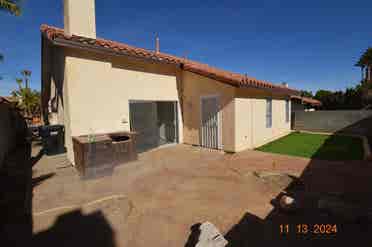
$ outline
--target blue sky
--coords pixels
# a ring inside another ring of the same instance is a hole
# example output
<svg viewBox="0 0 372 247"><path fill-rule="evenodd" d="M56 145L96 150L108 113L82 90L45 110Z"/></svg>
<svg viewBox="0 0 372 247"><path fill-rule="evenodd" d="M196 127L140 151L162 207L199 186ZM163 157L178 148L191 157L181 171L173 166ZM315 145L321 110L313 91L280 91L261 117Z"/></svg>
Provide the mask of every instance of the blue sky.
<svg viewBox="0 0 372 247"><path fill-rule="evenodd" d="M360 70L353 66L363 50L372 45L371 11L372 1L328 0L298 1L291 0L209 1L192 0L184 1L146 1L96 0L97 36L153 50L155 33L159 34L162 51L176 55L183 56L231 71L247 74L256 78L278 83L285 81L292 87L314 91L320 89L340 90L356 84L360 79ZM0 95L7 95L16 85L14 81L21 69L29 69L33 71L31 87L40 89L40 35L39 28L42 23L63 27L63 0L23 0L23 16L15 17L0 11L0 52L5 55L5 61L0 64L0 73L4 78L0 83Z"/></svg>

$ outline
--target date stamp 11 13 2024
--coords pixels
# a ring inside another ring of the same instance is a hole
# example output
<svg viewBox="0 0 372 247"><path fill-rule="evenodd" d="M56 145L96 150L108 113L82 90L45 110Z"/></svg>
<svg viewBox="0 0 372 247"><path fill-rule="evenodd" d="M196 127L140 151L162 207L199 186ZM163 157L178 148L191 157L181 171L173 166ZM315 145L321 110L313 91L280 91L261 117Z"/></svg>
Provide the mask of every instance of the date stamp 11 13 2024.
<svg viewBox="0 0 372 247"><path fill-rule="evenodd" d="M280 224L278 229L281 235L291 234L295 233L296 234L307 235L305 234L326 235L333 235L337 234L338 230L337 224L293 224L295 225L287 224Z"/></svg>

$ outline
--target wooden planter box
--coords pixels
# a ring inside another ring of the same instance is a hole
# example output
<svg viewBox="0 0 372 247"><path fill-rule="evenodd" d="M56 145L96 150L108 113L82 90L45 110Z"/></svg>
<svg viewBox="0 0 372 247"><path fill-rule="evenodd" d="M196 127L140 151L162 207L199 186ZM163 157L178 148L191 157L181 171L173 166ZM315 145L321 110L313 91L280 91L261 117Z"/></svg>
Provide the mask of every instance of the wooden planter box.
<svg viewBox="0 0 372 247"><path fill-rule="evenodd" d="M118 132L114 133L110 133L92 136L93 142L89 139L88 135L83 136L73 137L73 145L75 162L75 166L81 176L88 178L112 174L115 166L137 159L137 155L135 141L136 134L132 132Z"/></svg>

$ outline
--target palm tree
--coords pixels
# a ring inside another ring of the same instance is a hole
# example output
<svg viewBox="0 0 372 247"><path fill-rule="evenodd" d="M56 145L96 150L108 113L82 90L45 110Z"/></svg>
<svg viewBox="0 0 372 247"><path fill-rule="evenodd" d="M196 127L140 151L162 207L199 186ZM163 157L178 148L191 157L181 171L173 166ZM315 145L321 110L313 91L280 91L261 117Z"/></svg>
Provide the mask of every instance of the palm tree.
<svg viewBox="0 0 372 247"><path fill-rule="evenodd" d="M20 4L20 0L0 0L0 9L4 10L14 15L19 16L21 13Z"/></svg>
<svg viewBox="0 0 372 247"><path fill-rule="evenodd" d="M18 90L15 90L11 93L13 97L17 98L18 100L18 106L25 114L25 116L30 117L40 114L40 94L37 90L33 90L27 86L23 87L23 85L24 81L26 85L26 78L24 79L20 78L16 78L16 82L18 85ZM30 73L31 75L31 71L27 71ZM23 70L21 73L23 74Z"/></svg>
<svg viewBox="0 0 372 247"><path fill-rule="evenodd" d="M22 87L23 79L21 78L16 78L16 82L18 86L19 89L23 88Z"/></svg>
<svg viewBox="0 0 372 247"><path fill-rule="evenodd" d="M372 80L372 74L371 76L372 70L372 47L369 47L362 55L359 59L359 60L356 64L356 66L358 66L364 71L364 75L366 76L362 77L363 80L366 79Z"/></svg>
<svg viewBox="0 0 372 247"><path fill-rule="evenodd" d="M26 117L31 117L40 113L40 93L35 90L31 90L30 88L21 88L23 89L16 90L12 92L12 96L18 99L18 107L23 111L24 111Z"/></svg>
<svg viewBox="0 0 372 247"><path fill-rule="evenodd" d="M361 56L359 60L356 64L356 66L360 67L362 72L362 79L361 84L363 101L367 104L371 104L372 102L372 47L369 47Z"/></svg>
<svg viewBox="0 0 372 247"><path fill-rule="evenodd" d="M369 47L361 56L359 60L355 65L356 66L360 67L362 71L362 80L369 79L367 80L371 80L372 66L372 47ZM365 76L364 78L364 74L365 72Z"/></svg>
<svg viewBox="0 0 372 247"><path fill-rule="evenodd" d="M362 62L361 59L355 64L355 66L360 67L361 71L361 77L363 81L364 76L364 72L365 66Z"/></svg>
<svg viewBox="0 0 372 247"><path fill-rule="evenodd" d="M25 83L25 87L28 88L29 88L29 77L31 76L32 72L28 70L22 70L21 73L23 75Z"/></svg>

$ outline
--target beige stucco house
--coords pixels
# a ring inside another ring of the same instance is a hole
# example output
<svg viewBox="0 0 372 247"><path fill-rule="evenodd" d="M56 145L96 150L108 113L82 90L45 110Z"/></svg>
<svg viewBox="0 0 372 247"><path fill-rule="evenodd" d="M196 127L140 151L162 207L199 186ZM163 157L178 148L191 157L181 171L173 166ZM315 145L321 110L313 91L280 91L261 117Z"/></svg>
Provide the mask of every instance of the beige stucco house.
<svg viewBox="0 0 372 247"><path fill-rule="evenodd" d="M163 53L157 50L151 51L96 37L94 0L64 0L65 26L61 29L45 25L41 26L42 40L42 92L43 116L46 123L65 125L66 148L70 161L74 163L72 137L81 135L103 133L127 130L139 131L138 147L140 151L170 143L183 143L234 152L256 147L288 133L290 129L290 96L298 94L296 90L291 89L284 85L277 85L252 78L247 76L229 72L190 60Z"/></svg>

